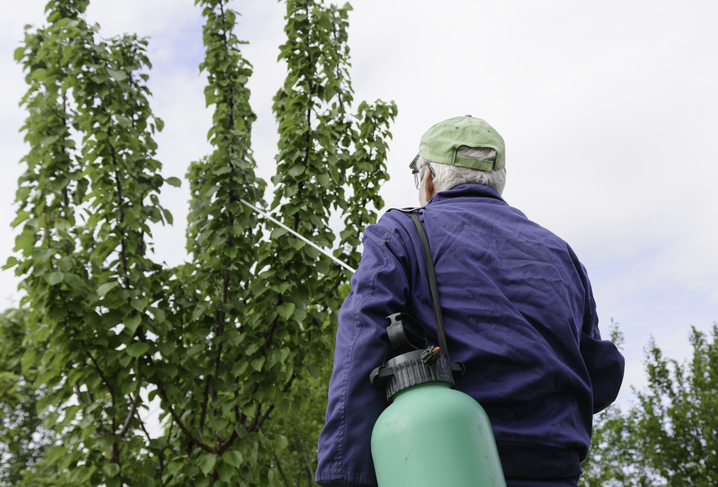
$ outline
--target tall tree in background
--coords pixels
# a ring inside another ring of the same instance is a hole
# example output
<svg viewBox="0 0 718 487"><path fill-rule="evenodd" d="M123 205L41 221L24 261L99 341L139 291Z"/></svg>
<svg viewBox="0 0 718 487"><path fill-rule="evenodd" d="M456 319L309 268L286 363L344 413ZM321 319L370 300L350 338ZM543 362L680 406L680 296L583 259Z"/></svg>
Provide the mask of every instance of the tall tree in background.
<svg viewBox="0 0 718 487"><path fill-rule="evenodd" d="M584 486L640 486L667 485L681 487L705 487L718 485L718 327L714 324L710 337L694 328L689 339L694 351L691 360L685 364L666 358L653 340L648 344L645 363L648 380L647 389L636 392L637 402L624 414L615 407L602 412L595 427L590 453L583 465L585 473L581 481Z"/></svg>
<svg viewBox="0 0 718 487"><path fill-rule="evenodd" d="M57 1L47 3L49 26L26 33L25 45L16 51L16 59L24 64L29 89L22 102L29 112L24 128L30 151L23 159L27 167L19 182L17 226L23 225L15 245L20 259L11 258L7 265L16 265L26 294L22 302L27 312L28 340L23 365L38 367L37 387L44 387L44 396L37 402L38 413L46 416L44 426L55 431L51 448L28 477L28 483L56 481L62 485L122 485L126 478L137 478L135 485L151 485L152 464L147 462L145 443L137 433L141 393L150 378L142 355L147 349L144 334L155 327L160 313L148 314L148 307L164 287L159 266L149 259L150 222L160 222L168 215L158 203L158 193L163 181L152 135L163 123L152 116L147 98L146 75L138 72L150 64L144 52L147 41L124 35L107 41L98 40L97 31L82 19L88 1Z"/></svg>
<svg viewBox="0 0 718 487"><path fill-rule="evenodd" d="M660 479L665 479L668 485L680 487L687 486L705 487L718 485L718 325L713 325L710 342L706 334L693 328L690 338L693 354L691 360L685 364L666 358L653 340L649 343L646 362L648 377L648 389L637 394L639 400L635 417L636 441L646 463Z"/></svg>
<svg viewBox="0 0 718 487"><path fill-rule="evenodd" d="M175 301L173 310L184 330L186 351L198 363L185 365L195 386L187 409L194 409L191 424L205 434L189 436L188 459L197 448L203 451L197 462L202 474L229 482L258 480L260 484L277 484L284 476L276 459L289 442L281 430L271 426L271 416L286 414L302 415L314 407L305 397L311 388L303 387L318 360L329 363L332 332L339 302L338 287L348 278L311 247L270 225L263 234L252 211L240 200L262 206L264 182L256 178L250 145L251 124L256 118L248 104L249 92L246 87L252 68L239 51L240 43L232 33L237 15L222 1L202 1L206 21L204 38L207 54L201 66L208 76L207 104L216 107L210 139L216 150L208 157L192 165L188 174L192 196L187 246L195 259L177 282L184 292L184 302ZM366 207L382 208L378 185L387 177L384 165L389 124L396 113L396 107L379 102L374 105L360 104L356 122L351 122L348 114L353 98L348 72L347 21L348 7L325 6L320 2L287 2L287 43L279 50L288 67L287 80L275 98L274 110L280 133L274 201L275 217L324 248L338 244L329 223L330 210L335 209L348 221L336 254L350 263L357 264L358 233L376 218ZM192 430L176 412L171 416L181 429ZM180 352L176 359L189 360Z"/></svg>
<svg viewBox="0 0 718 487"><path fill-rule="evenodd" d="M206 56L201 66L208 76L206 100L215 110L210 138L214 153L190 166L188 173L192 198L187 233L191 262L171 270L151 260L151 222L172 222L172 217L158 202L162 184L179 185L178 178L162 178L153 135L164 124L152 114L148 104L146 41L129 35L103 41L83 18L88 1L51 0L47 7L49 26L29 31L15 58L25 66L29 91L22 101L29 113L24 129L30 149L17 195L19 236L9 264L24 280L27 335L22 370L37 370L36 387L43 389L37 410L54 434L46 453L24 473L23 484L168 486L177 485L291 485L295 478L310 483L313 451L285 452L290 441L308 444L321 426L316 420L288 435L289 417L316 412L315 393L325 387L340 290L348 277L309 246L256 217L243 201L263 207L265 182L256 177L250 142L254 118L246 85L253 68L241 55L241 43L233 32L237 15L224 0L202 0ZM279 220L321 246L336 248L335 254L356 267L361 233L383 205L377 190L387 175L385 165L389 125L397 113L393 103L360 104L352 117L353 93L348 74L347 19L349 8L308 1L287 3L287 41L279 51L288 68L287 80L275 97L274 110L280 133L272 208ZM154 397L160 397L165 430L162 438L151 438L140 413ZM328 223L334 213L346 224L338 237Z"/></svg>
<svg viewBox="0 0 718 487"><path fill-rule="evenodd" d="M34 467L46 451L50 440L50 432L42 427L42 416L37 414L36 406L42 392L34 387L37 371L32 364L22 363L25 350L24 342L26 330L25 322L25 314L22 310L8 309L0 314L0 486L7 487L18 485L22 478L22 472Z"/></svg>

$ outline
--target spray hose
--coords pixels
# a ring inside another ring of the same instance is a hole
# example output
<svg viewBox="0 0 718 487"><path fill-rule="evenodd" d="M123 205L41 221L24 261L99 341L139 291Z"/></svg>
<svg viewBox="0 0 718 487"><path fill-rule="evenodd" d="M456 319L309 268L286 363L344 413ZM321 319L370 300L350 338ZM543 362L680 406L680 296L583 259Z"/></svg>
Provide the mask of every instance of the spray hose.
<svg viewBox="0 0 718 487"><path fill-rule="evenodd" d="M312 242L290 228L280 222L269 214L263 211L245 200L241 198L236 198L241 202L259 214L286 230L299 239L308 244L348 270L353 274L357 271L352 268Z"/></svg>

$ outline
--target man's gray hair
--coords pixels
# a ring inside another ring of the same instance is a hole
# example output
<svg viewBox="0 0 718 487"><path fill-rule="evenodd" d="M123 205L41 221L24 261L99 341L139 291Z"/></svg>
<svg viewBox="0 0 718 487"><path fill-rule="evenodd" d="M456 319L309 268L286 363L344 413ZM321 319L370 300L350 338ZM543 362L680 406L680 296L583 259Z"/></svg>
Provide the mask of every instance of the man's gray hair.
<svg viewBox="0 0 718 487"><path fill-rule="evenodd" d="M506 181L506 174L503 168L490 171L483 171L475 169L438 163L432 161L428 161L419 156L415 168L420 169L429 162L434 170L435 175L433 179L433 184L436 192L446 191L460 184L472 183L476 183L488 185L492 187L501 195L504 189ZM488 148L471 148L466 146L462 146L457 149L457 154L467 157L471 157L481 160L496 161L497 153L494 149Z"/></svg>

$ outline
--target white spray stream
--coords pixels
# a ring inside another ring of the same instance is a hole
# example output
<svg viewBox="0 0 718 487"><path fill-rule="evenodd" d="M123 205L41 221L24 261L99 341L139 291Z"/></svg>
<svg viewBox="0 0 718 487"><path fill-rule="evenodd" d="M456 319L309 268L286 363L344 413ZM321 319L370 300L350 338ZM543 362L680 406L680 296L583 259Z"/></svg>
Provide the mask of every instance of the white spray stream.
<svg viewBox="0 0 718 487"><path fill-rule="evenodd" d="M289 232L295 236L316 249L328 257L348 270L352 273L356 273L356 270L352 268L329 253L304 237L280 222L269 214L265 212L240 197L238 200L253 210Z"/></svg>

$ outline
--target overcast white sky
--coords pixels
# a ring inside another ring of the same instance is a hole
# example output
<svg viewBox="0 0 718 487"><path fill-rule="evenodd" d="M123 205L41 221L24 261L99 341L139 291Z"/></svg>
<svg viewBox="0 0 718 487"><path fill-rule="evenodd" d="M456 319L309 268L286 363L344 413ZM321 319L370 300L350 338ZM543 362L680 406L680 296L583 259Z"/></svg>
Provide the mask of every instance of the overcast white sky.
<svg viewBox="0 0 718 487"><path fill-rule="evenodd" d="M389 160L390 181L381 189L388 207L416 206L416 193L408 167L423 132L439 120L468 113L488 120L506 140L508 180L504 199L568 241L589 270L606 336L611 318L619 322L626 339L627 374L620 402L631 401L630 386L644 386L643 349L652 335L668 356L683 359L691 353L688 338L691 325L707 332L718 317L718 122L717 1L610 0L582 3L571 0L449 0L440 3L432 0L355 0L351 19L352 78L357 100L395 100L399 108ZM212 120L203 98L204 77L197 68L203 56L201 12L190 0L92 0L87 20L100 23L104 38L126 32L150 37L151 79L154 112L167 123L157 139L165 176L183 177L190 162L210 152L205 136ZM44 0L3 1L0 27L0 149L3 176L0 180L0 261L11 255L14 238L8 226L14 217L13 199L22 156L27 150L18 131L26 116L17 104L25 90L24 76L12 57L23 36L23 24L43 24ZM283 81L284 69L276 60L283 33L284 4L268 0L237 0L232 7L242 14L236 35L250 42L243 54L256 68L251 83L253 107L258 116L252 142L262 177L271 177L277 137L270 100ZM185 181L182 189L165 188L161 201L175 216L175 227L156 230L156 253L171 266L184 260L184 231L189 187ZM0 281L2 306L18 302L17 279L5 270Z"/></svg>

